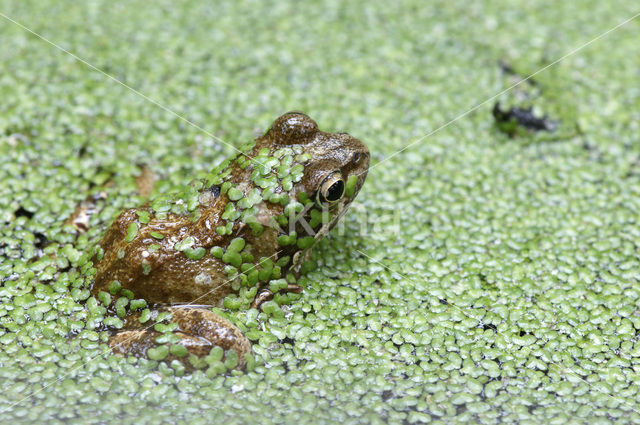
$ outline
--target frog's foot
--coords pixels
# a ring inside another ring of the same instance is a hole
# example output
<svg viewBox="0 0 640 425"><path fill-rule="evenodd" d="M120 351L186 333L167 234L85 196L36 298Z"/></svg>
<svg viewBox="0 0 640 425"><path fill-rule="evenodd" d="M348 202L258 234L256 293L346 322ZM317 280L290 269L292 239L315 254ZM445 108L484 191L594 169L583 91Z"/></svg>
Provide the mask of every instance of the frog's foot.
<svg viewBox="0 0 640 425"><path fill-rule="evenodd" d="M124 327L110 336L108 343L113 352L122 354L167 361L178 360L188 367L192 366L189 360L190 356L204 357L208 355L211 349L215 347L221 347L224 351L233 350L237 353L237 368L243 369L246 364L245 355L251 351L251 344L242 331L230 322L207 309L203 307L185 306L173 306L151 310L150 319L140 324L140 312L126 316ZM168 322L177 324L177 328L167 334L163 327ZM158 315L164 312L171 313L171 318L164 321L158 321ZM163 323L157 326L159 322Z"/></svg>
<svg viewBox="0 0 640 425"><path fill-rule="evenodd" d="M270 300L274 297L274 292L267 288L262 289L254 299L251 305L251 308L259 309L263 303ZM287 288L286 288L278 292L291 292L300 293L303 291L303 287L298 285L292 284L288 284Z"/></svg>

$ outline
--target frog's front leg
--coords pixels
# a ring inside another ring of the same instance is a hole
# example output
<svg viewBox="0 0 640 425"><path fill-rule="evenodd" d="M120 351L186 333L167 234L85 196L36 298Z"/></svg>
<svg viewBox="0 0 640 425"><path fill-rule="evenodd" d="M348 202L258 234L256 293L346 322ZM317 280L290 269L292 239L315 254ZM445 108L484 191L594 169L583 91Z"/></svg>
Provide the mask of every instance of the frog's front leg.
<svg viewBox="0 0 640 425"><path fill-rule="evenodd" d="M200 358L207 356L212 348L220 347L226 352L231 349L237 353L238 362L237 367L241 369L246 365L245 355L251 351L251 346L249 341L240 329L227 320L209 310L204 306L173 306L152 309L151 314L145 323L140 323L140 312L129 314L125 319L124 327L110 336L108 343L113 352L122 354L168 361L176 359L182 362L185 366L190 367L189 356L194 355ZM167 319L162 320L162 313L170 313Z"/></svg>

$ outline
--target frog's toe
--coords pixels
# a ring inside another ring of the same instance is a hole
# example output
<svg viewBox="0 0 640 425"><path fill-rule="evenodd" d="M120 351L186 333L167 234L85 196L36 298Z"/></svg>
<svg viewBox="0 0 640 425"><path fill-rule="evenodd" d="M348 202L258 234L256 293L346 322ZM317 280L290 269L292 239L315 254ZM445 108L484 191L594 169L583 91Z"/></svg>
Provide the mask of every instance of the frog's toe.
<svg viewBox="0 0 640 425"><path fill-rule="evenodd" d="M201 358L207 355L213 347L221 347L224 351L233 350L237 353L238 362L237 367L243 369L246 364L245 355L251 351L251 344L241 330L227 320L204 308L186 307L171 307L159 310L152 311L151 320L144 325L140 324L136 317L131 317L126 320L124 328L111 335L108 342L111 349L115 353L168 361L176 359L190 367L189 356L194 355ZM172 336L180 338L176 344L164 344L159 342L158 338L165 339L163 334L153 328L158 312L171 312L171 321L178 325Z"/></svg>

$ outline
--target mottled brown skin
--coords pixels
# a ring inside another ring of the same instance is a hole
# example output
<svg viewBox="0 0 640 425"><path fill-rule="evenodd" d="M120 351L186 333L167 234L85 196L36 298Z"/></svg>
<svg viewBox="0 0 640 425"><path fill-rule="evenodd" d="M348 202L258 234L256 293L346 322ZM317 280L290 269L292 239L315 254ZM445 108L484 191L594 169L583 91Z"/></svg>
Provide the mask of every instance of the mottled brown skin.
<svg viewBox="0 0 640 425"><path fill-rule="evenodd" d="M249 341L240 330L230 322L202 306L192 306L186 307L175 306L171 307L159 307L153 310L149 322L154 324L160 312L167 311L172 314L172 321L179 323L179 329L175 333L180 336L180 343L185 346L190 354L200 357L206 356L213 347L219 346L225 350L235 350L238 354L238 367L243 368L247 362L242 354L250 352L251 346ZM156 346L155 338L162 335L147 324L139 323L140 314L136 312L126 317L123 330L114 333L109 340L109 345L114 353L144 357L148 349ZM183 361L187 359L170 355L163 360L168 361L176 360Z"/></svg>
<svg viewBox="0 0 640 425"><path fill-rule="evenodd" d="M195 238L195 246L205 247L207 254L212 246L227 247L232 239L241 237L250 245L253 258L269 257L275 260L287 255L294 259L282 271L283 277L288 271L297 276L304 256L296 245L283 247L279 245L277 238L283 234L281 229L267 227L273 218L283 213L284 206L264 200L257 205L259 222L266 226L263 233L255 237L248 224L235 219L232 234L220 235L214 230L223 223L222 216L228 203L232 202L226 194L219 193L219 186L202 189L199 206L200 216L194 221L187 215L169 214L165 217L157 217L148 204L125 211L115 220L100 243L105 255L100 261L95 260L97 272L92 290L95 297L101 291L108 291L109 284L115 280L154 307L154 315L160 310L170 311L179 326L178 332L190 354L205 355L214 346L237 350L243 366L244 356L250 349L249 342L239 329L207 309L191 306L177 307L181 304L195 304L209 306L221 306L224 298L235 291L224 270L226 263L210 254L196 260L186 258L184 253L173 249L174 244L188 236ZM289 113L278 118L264 135L256 140L256 146L244 155L253 159L262 148L269 148L273 153L277 148L298 145L312 157L304 165L303 177L288 193L293 199L302 191L314 197L327 177L340 171L346 180L351 175L358 175L354 193L329 206L332 221L313 228L316 241L325 236L358 193L365 180L369 163L369 151L363 143L345 133L328 133L320 131L314 121L302 113ZM141 325L134 314L126 318L124 329L113 334L109 342L115 352L143 356L157 334ZM232 162L229 180L246 195L255 187L251 177L251 167L243 168ZM136 211L148 211L151 217L148 223L141 225L133 242L125 242L127 227L139 217ZM271 295L263 283L253 304L257 307ZM295 225L299 236L308 235L307 230L302 225ZM160 240L151 236L151 232L159 232L165 236ZM150 243L161 245L155 252L149 252ZM300 291L299 287L290 284L288 291ZM142 265L144 260L149 266L146 275Z"/></svg>

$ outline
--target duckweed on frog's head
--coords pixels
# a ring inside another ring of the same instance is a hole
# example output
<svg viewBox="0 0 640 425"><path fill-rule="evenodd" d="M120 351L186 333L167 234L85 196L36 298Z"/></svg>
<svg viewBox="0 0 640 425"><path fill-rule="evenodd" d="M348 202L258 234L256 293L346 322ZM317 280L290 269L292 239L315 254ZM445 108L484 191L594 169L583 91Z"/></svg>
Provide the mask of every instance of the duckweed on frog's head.
<svg viewBox="0 0 640 425"><path fill-rule="evenodd" d="M279 244L295 248L287 250L289 254L294 255L311 246L314 240L320 239L328 233L351 203L364 183L369 165L369 151L363 143L346 133L327 133L319 130L316 123L304 114L292 112L284 115L276 120L270 130L257 141L256 149L261 153L273 145L278 147L274 152L274 158L281 158L281 164L277 168L277 176L284 176L280 192L288 195L279 203L284 206L284 217L280 217L279 224L288 226L289 239L279 238ZM291 181L287 175L291 160L289 151L303 152L295 156L295 160L305 163L294 165L290 172ZM252 181L259 186L264 183L262 176L254 172L251 177Z"/></svg>

